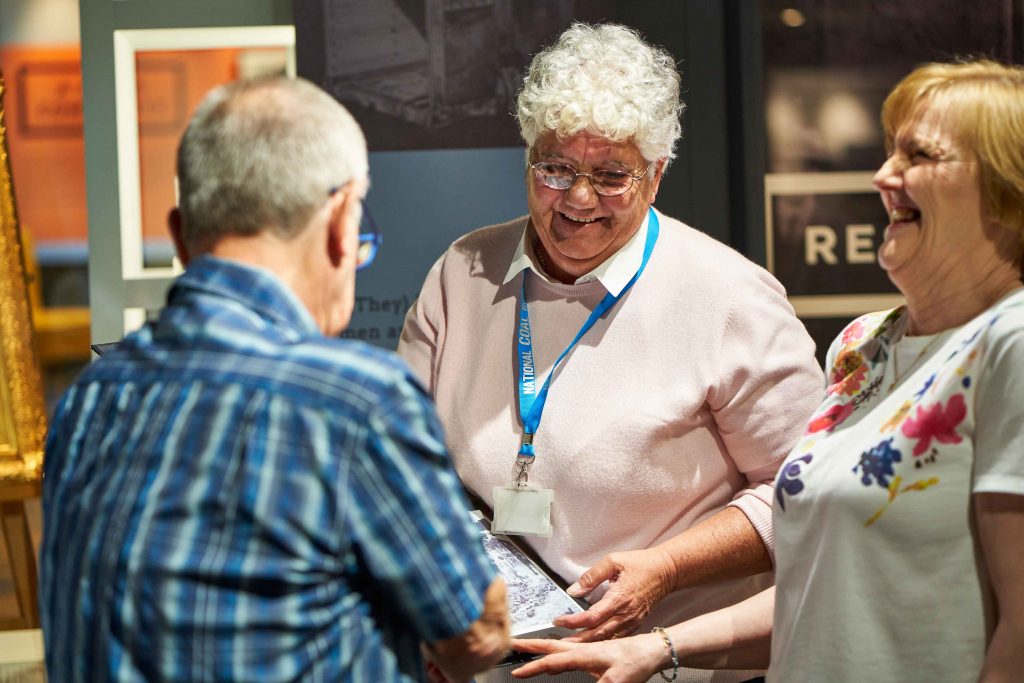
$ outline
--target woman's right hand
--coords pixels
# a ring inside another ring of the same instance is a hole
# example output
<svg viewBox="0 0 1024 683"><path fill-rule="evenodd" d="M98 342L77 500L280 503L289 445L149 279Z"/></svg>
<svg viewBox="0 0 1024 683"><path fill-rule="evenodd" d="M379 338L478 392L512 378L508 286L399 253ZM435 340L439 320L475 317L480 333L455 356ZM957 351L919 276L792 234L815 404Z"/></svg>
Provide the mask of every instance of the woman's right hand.
<svg viewBox="0 0 1024 683"><path fill-rule="evenodd" d="M676 576L675 567L669 554L659 546L650 549L611 553L581 575L577 582L568 588L569 594L575 597L587 595L605 581L609 581L609 590L583 613L559 616L554 622L556 626L573 629L583 629L567 640L587 642L626 636L633 633L656 604L673 590Z"/></svg>
<svg viewBox="0 0 1024 683"><path fill-rule="evenodd" d="M518 678L532 677L543 673L550 674L571 671L582 671L594 677L600 683L643 683L666 666L671 667L668 651L661 637L655 634L644 634L627 638L591 643L578 643L561 640L539 639L512 640L512 648L522 652L547 655L513 670L512 675Z"/></svg>

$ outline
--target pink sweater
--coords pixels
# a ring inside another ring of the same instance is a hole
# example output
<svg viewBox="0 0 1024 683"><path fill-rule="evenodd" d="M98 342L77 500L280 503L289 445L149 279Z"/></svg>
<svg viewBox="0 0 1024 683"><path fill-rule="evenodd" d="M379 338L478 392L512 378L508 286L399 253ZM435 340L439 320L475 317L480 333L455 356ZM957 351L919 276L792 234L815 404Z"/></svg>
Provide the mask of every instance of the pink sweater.
<svg viewBox="0 0 1024 683"><path fill-rule="evenodd" d="M529 482L554 491L551 538L524 537L554 571L570 582L610 551L651 547L732 504L744 511L771 550L771 480L823 395L823 380L813 355L814 347L774 277L736 252L700 232L660 214L661 234L645 273L615 307L587 333L556 371L535 443L537 456ZM399 351L434 395L456 467L466 485L491 505L493 486L508 485L522 434L514 363L518 300L523 274L501 285L526 224L526 218L477 230L456 241L431 269L419 298L407 316ZM598 281L572 285L549 283L530 271L526 286L539 384L606 291ZM764 584L764 577L678 591L664 601L648 620L666 625L745 597Z"/></svg>

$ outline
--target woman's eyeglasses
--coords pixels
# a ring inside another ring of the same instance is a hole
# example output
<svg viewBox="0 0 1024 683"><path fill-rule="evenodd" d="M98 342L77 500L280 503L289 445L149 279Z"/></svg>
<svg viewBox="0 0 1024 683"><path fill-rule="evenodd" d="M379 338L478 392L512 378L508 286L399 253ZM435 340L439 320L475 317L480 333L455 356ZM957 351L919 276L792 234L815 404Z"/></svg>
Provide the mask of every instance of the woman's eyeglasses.
<svg viewBox="0 0 1024 683"><path fill-rule="evenodd" d="M634 175L626 171L610 170L596 170L589 173L582 173L570 165L553 162L538 162L530 165L536 177L545 187L557 190L564 191L572 187L578 178L582 176L587 178L597 194L604 196L617 196L625 193L632 187L635 182L643 178L650 171L650 167L639 175Z"/></svg>

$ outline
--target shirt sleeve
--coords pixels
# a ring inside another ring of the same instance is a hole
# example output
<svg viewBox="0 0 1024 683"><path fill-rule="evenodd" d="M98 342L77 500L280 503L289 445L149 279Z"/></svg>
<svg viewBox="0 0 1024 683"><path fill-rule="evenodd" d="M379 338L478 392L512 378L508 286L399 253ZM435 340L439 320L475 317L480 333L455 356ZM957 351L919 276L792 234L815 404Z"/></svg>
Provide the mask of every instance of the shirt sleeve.
<svg viewBox="0 0 1024 683"><path fill-rule="evenodd" d="M355 543L375 583L424 641L432 642L464 633L481 614L485 592L496 574L483 549L480 532L469 516L469 506L450 463L439 423L429 400L410 378L399 384L395 397L372 411L368 425L367 454L353 459L350 486L353 497L348 511Z"/></svg>
<svg viewBox="0 0 1024 683"><path fill-rule="evenodd" d="M979 381L975 398L976 425L975 430L975 459L973 492L978 493L999 493L1024 494L1024 428L1024 397L1021 390L1021 376L1024 369L1024 327L1020 326L1021 315L1014 310L1017 326L999 334L999 328L1012 325L1012 321L999 320L993 329L994 334Z"/></svg>
<svg viewBox="0 0 1024 683"><path fill-rule="evenodd" d="M444 259L443 254L429 271L419 295L407 312L399 342L397 352L407 363L414 373L433 396L435 389L434 383L436 363L444 342L444 303L441 276Z"/></svg>
<svg viewBox="0 0 1024 683"><path fill-rule="evenodd" d="M771 526L772 482L779 467L804 430L808 419L823 397L823 378L814 356L814 344L786 299L782 286L765 270L758 268L738 277L732 290L730 314L718 351L717 380L708 397L720 435L737 467L747 478L749 486L739 492L731 504L745 513L771 553L775 544Z"/></svg>

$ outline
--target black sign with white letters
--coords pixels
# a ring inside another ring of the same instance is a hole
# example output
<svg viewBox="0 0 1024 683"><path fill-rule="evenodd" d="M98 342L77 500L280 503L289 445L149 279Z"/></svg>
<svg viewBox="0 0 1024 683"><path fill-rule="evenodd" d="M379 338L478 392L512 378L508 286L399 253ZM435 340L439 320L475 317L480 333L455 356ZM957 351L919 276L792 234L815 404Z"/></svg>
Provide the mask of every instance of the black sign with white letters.
<svg viewBox="0 0 1024 683"><path fill-rule="evenodd" d="M876 192L854 192L846 193L781 194L772 197L772 270L791 296L809 296L856 294L887 294L897 291L877 262L877 250L883 239L888 217Z"/></svg>

